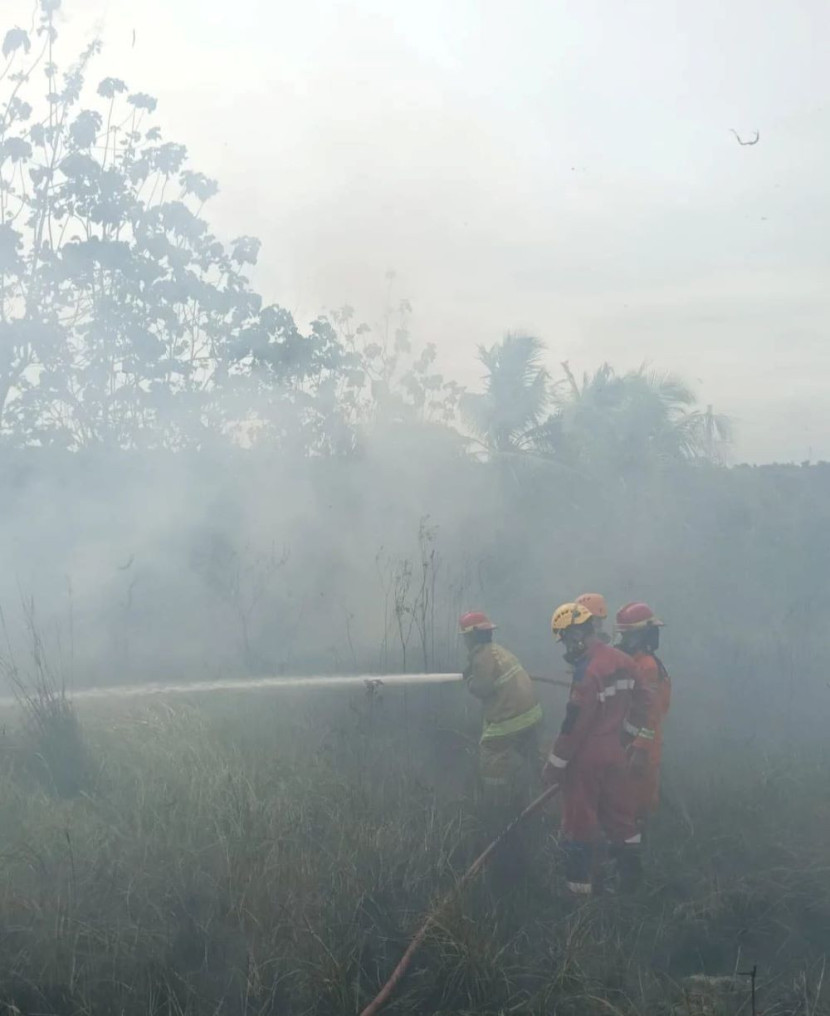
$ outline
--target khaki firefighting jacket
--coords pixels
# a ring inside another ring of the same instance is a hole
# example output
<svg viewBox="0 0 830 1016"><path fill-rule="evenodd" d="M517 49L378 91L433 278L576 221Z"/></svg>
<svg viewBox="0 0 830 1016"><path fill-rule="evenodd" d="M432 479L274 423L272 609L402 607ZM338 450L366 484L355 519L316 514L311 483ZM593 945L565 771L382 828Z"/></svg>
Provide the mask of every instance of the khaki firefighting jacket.
<svg viewBox="0 0 830 1016"><path fill-rule="evenodd" d="M470 654L464 676L469 691L484 703L484 724L482 740L519 733L542 721L542 712L530 678L515 656L498 644L487 643L475 647Z"/></svg>

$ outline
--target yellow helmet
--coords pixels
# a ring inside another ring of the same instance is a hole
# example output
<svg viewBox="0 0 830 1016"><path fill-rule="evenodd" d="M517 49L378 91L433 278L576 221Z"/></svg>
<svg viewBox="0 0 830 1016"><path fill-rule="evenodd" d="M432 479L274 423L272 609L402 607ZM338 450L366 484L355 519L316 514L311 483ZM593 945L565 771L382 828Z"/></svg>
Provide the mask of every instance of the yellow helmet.
<svg viewBox="0 0 830 1016"><path fill-rule="evenodd" d="M558 640L561 640L563 633L571 627L584 624L592 619L592 614L586 607L578 603L571 602L561 605L554 611L551 622L551 630Z"/></svg>

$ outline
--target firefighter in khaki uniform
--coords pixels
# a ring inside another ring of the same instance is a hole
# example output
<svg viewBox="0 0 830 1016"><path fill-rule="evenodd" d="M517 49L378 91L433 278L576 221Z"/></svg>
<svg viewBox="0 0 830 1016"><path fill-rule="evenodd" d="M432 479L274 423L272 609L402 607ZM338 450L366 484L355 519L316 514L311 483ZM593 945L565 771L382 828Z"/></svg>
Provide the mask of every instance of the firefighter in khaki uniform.
<svg viewBox="0 0 830 1016"><path fill-rule="evenodd" d="M468 661L464 673L465 684L469 691L483 703L484 723L479 748L479 768L485 795L494 806L515 807L526 798L537 769L539 756L538 733L542 712L529 676L513 654L493 641L495 626L484 613L470 612L461 617L459 625L468 653Z"/></svg>

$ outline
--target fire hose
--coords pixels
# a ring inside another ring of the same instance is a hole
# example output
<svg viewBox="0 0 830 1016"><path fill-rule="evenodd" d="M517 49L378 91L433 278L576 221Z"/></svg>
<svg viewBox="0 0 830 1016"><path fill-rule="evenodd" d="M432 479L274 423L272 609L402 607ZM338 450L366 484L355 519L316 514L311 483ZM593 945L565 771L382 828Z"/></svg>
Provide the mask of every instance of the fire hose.
<svg viewBox="0 0 830 1016"><path fill-rule="evenodd" d="M538 683L542 683L569 689L571 686L571 682L567 680L547 677L531 675L531 681Z"/></svg>
<svg viewBox="0 0 830 1016"><path fill-rule="evenodd" d="M375 1016L390 997L406 972L415 954L442 911L478 873L485 865L496 851L520 824L537 812L545 802L553 798L559 789L559 784L554 784L534 799L520 814L515 817L475 860L451 890L438 902L425 919L390 976L373 1000L361 1011L360 1016Z"/></svg>
<svg viewBox="0 0 830 1016"><path fill-rule="evenodd" d="M334 689L362 686L371 692L386 686L427 685L461 683L464 676L460 673L375 674L268 676L247 678L235 676L223 679L183 682L145 682L135 685L102 686L66 690L67 697L78 703L92 700L203 694L214 692L263 691L272 690L296 691L309 688ZM531 676L532 681L569 688L569 682L554 678ZM20 704L16 696L2 696L0 700L0 708L14 708Z"/></svg>

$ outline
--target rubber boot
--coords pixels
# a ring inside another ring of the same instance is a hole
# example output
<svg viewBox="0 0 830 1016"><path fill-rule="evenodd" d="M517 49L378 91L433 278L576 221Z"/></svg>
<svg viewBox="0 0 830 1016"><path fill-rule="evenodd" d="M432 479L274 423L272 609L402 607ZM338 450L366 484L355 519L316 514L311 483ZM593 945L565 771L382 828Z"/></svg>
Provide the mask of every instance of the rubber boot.
<svg viewBox="0 0 830 1016"><path fill-rule="evenodd" d="M593 844L571 841L564 844L565 864L565 878L569 892L576 897L590 897L593 892L592 876L593 860Z"/></svg>
<svg viewBox="0 0 830 1016"><path fill-rule="evenodd" d="M596 845L594 852L592 878L595 895L616 895L619 891L619 874L616 859L609 850L607 842L603 841Z"/></svg>
<svg viewBox="0 0 830 1016"><path fill-rule="evenodd" d="M633 893L638 889L641 883L643 870L641 844L614 844L611 849L611 855L615 861L619 878L620 893Z"/></svg>

